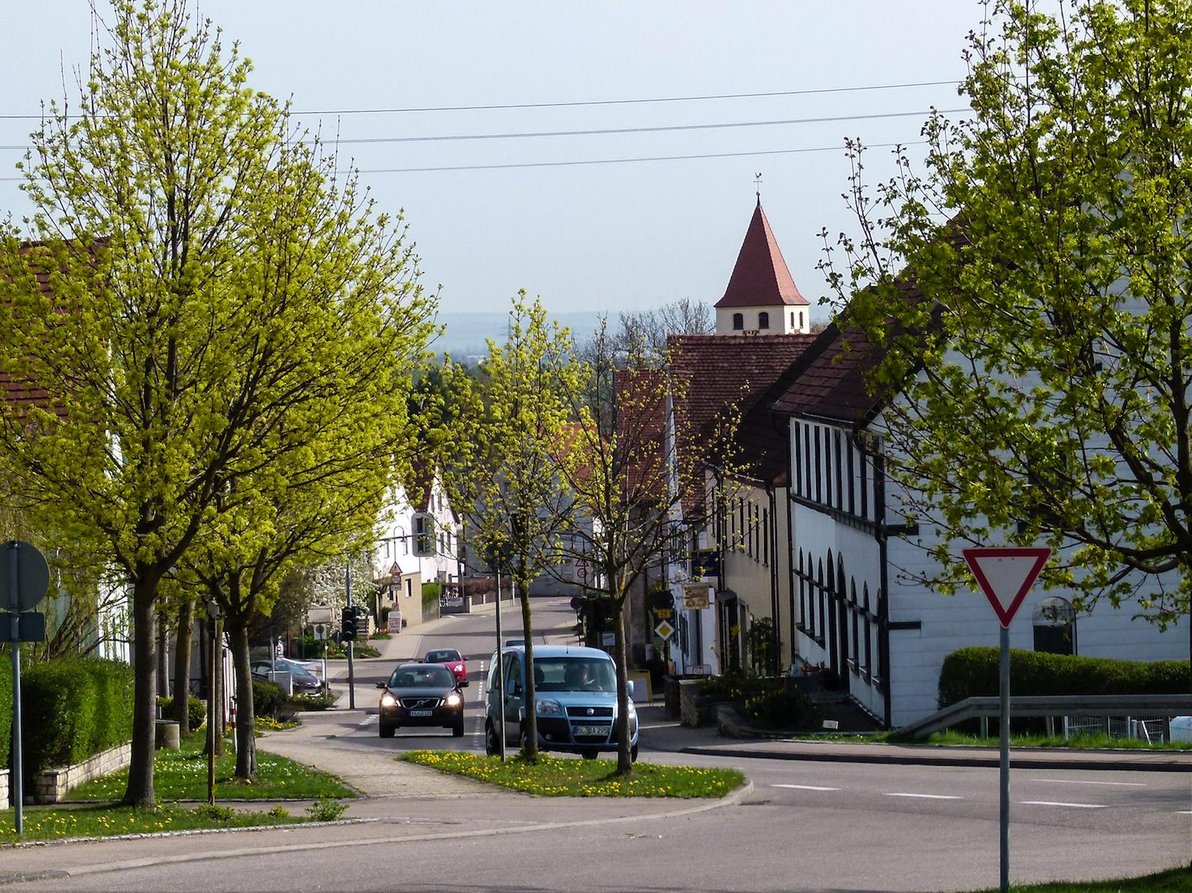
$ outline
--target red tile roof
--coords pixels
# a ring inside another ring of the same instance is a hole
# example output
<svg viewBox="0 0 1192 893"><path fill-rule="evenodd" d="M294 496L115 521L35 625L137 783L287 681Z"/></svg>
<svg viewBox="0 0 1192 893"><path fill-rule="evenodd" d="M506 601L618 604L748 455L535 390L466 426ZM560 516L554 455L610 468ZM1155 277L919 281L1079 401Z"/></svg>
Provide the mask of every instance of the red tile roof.
<svg viewBox="0 0 1192 893"><path fill-rule="evenodd" d="M795 305L807 306L808 302L797 289L761 206L759 198L724 295L714 306L718 308Z"/></svg>
<svg viewBox="0 0 1192 893"><path fill-rule="evenodd" d="M774 425L763 397L772 393L775 383L817 339L813 334L772 334L743 338L691 335L671 336L668 340L670 368L682 397L676 401L676 414L681 431L690 432L690 438L712 444L717 438L716 426L727 411L734 409L740 414L740 424L734 441L743 449L739 459L746 474L773 482L782 476L788 463L785 427Z"/></svg>

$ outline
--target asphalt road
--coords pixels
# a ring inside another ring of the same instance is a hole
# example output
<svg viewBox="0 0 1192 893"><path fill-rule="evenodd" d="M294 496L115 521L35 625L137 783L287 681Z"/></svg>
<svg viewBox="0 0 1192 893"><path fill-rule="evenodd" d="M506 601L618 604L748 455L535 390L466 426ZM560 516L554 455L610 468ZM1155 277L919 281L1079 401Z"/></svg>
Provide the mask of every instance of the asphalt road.
<svg viewBox="0 0 1192 893"><path fill-rule="evenodd" d="M715 731L679 728L658 706L643 706L642 760L703 766L734 765L750 778L751 788L723 802L537 798L504 792L391 761L392 752L408 748L481 748L479 699L488 655L495 642L490 611L448 619L387 645L388 657L357 663L356 708L309 716L301 730L261 744L338 767L345 779L379 795L349 807L355 822L300 829L83 843L0 851L0 879L19 891L316 891L615 891L719 893L734 891L957 891L996 887L998 879L998 771L986 765L888 765L869 762L715 756ZM1072 880L1129 876L1186 863L1192 856L1192 772L1075 768L1023 768L1011 772L1011 881ZM470 659L468 736L454 740L448 730L400 730L395 739L379 739L373 707L378 693L374 686L399 659L435 647L459 647ZM534 603L547 636L562 637L570 626L566 604Z"/></svg>

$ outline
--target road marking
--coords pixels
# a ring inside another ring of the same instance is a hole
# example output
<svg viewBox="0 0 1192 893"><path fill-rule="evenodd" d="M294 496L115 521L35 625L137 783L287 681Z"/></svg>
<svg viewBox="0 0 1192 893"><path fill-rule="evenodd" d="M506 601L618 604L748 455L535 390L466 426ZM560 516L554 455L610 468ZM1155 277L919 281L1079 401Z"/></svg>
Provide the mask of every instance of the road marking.
<svg viewBox="0 0 1192 893"><path fill-rule="evenodd" d="M368 725L375 721L379 720L379 716L372 714L368 714L365 718L358 722L358 726Z"/></svg>
<svg viewBox="0 0 1192 893"><path fill-rule="evenodd" d="M1065 784L1080 784L1110 786L1125 786L1146 787L1147 783L1136 783L1086 780L1072 779L1036 779L1034 780L1042 783Z"/></svg>
<svg viewBox="0 0 1192 893"><path fill-rule="evenodd" d="M886 792L884 796L895 797L943 800L959 800L964 798L958 796L915 793L891 792Z"/></svg>
<svg viewBox="0 0 1192 893"><path fill-rule="evenodd" d="M805 785L789 784L772 784L773 787L780 788L818 791L839 791L841 788L833 787Z"/></svg>
<svg viewBox="0 0 1192 893"><path fill-rule="evenodd" d="M1095 809L1106 808L1106 805L1053 801L1019 801L1020 805L1029 805L1052 806L1086 809Z"/></svg>

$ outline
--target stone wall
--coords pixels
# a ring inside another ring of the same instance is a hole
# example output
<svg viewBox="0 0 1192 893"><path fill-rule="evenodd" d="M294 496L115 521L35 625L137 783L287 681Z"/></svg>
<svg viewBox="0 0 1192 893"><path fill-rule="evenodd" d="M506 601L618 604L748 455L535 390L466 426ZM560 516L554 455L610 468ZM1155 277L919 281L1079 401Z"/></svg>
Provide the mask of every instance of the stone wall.
<svg viewBox="0 0 1192 893"><path fill-rule="evenodd" d="M127 743L96 755L83 763L61 768L51 769L41 773L35 779L32 791L24 790L26 803L43 804L60 802L71 788L97 777L122 769L130 763L131 744Z"/></svg>

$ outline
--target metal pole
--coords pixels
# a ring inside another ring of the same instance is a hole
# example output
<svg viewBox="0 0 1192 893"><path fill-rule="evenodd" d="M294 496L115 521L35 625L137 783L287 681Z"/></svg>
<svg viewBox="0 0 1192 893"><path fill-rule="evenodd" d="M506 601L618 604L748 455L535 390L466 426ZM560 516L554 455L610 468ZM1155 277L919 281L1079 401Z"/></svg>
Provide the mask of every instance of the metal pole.
<svg viewBox="0 0 1192 893"><path fill-rule="evenodd" d="M354 641L349 641L347 650L349 697L349 709L355 709L354 674L354 665L353 661L354 651ZM345 579L346 605L349 610L352 608L351 589L350 555L346 562Z"/></svg>
<svg viewBox="0 0 1192 893"><path fill-rule="evenodd" d="M23 833L23 775L22 752L22 723L21 714L19 614L15 611L9 614L10 630L10 645L12 656L13 693L12 728L12 783L14 802L15 833L19 836ZM16 592L16 561L12 560L12 591L14 599Z"/></svg>
<svg viewBox="0 0 1192 893"><path fill-rule="evenodd" d="M208 714L207 718L208 726L207 740L208 744L208 770L207 777L209 805L214 805L216 736L216 701L218 690L216 678L216 668L217 664L215 635L216 627L216 620L211 616L208 625L210 640L208 703Z"/></svg>
<svg viewBox="0 0 1192 893"><path fill-rule="evenodd" d="M498 564L496 570L497 593L496 608L496 627L497 647L496 651L497 659L496 675L499 706L500 727L498 752L502 763L506 758L505 717L505 699L503 675L502 650L503 646L501 620L501 578L500 565Z"/></svg>
<svg viewBox="0 0 1192 893"><path fill-rule="evenodd" d="M1008 626L1002 625L1000 632L1000 654L999 677L1000 748L999 769L1000 794L1000 893L1009 893L1009 727L1010 719L1009 700L1010 678L1010 652Z"/></svg>

